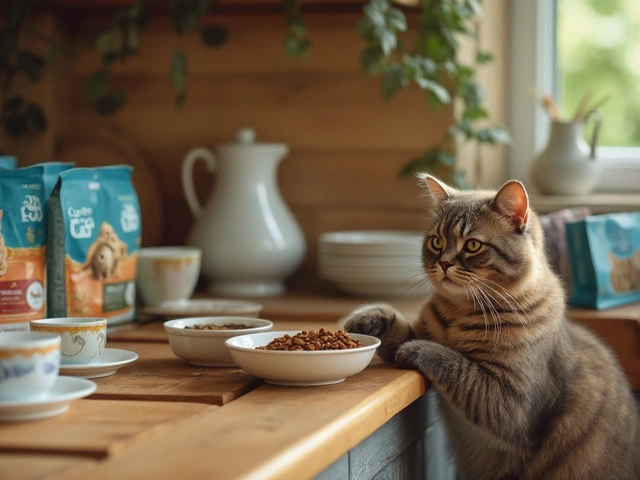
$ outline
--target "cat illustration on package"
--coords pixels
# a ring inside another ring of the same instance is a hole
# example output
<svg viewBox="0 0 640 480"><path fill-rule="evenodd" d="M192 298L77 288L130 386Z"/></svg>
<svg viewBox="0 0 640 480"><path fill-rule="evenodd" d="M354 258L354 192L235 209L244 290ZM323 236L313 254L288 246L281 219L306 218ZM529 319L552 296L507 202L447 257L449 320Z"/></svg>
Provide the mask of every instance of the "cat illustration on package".
<svg viewBox="0 0 640 480"><path fill-rule="evenodd" d="M131 179L132 168L128 166L79 168L60 173L60 179L49 200L50 227L49 232L50 245L47 257L47 268L49 284L48 299L51 316L95 316L107 318L110 324L133 319L135 315L135 281L137 265L137 254L141 239L140 207Z"/></svg>
<svg viewBox="0 0 640 480"><path fill-rule="evenodd" d="M28 321L44 317L46 305L44 300L46 244L46 202L43 177L43 170L40 166L20 169L12 168L0 169L0 331L18 329L28 329Z"/></svg>
<svg viewBox="0 0 640 480"><path fill-rule="evenodd" d="M119 261L127 255L128 248L126 243L120 240L113 226L106 222L103 222L100 228L100 232L94 243L89 247L84 268L91 270L95 278L105 280L120 277Z"/></svg>
<svg viewBox="0 0 640 480"><path fill-rule="evenodd" d="M609 251L609 261L611 265L611 270L610 279L613 290L617 293L637 291L640 287L640 250L636 250L632 256L625 258L620 257Z"/></svg>

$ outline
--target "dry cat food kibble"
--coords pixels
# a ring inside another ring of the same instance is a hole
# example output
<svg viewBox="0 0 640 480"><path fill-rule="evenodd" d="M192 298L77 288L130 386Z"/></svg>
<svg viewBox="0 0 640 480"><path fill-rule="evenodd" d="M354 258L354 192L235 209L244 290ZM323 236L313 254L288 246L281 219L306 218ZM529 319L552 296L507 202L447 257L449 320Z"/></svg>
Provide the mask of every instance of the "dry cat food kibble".
<svg viewBox="0 0 640 480"><path fill-rule="evenodd" d="M242 324L227 324L223 325L207 324L197 324L192 326L185 326L185 329L208 330L235 330L251 328L250 326Z"/></svg>
<svg viewBox="0 0 640 480"><path fill-rule="evenodd" d="M309 351L330 350L341 350L365 347L363 343L350 337L346 331L342 330L335 332L328 331L322 328L318 331L313 330L300 332L292 336L286 334L273 340L268 345L256 347L256 349L267 350L275 350L294 351L305 350Z"/></svg>

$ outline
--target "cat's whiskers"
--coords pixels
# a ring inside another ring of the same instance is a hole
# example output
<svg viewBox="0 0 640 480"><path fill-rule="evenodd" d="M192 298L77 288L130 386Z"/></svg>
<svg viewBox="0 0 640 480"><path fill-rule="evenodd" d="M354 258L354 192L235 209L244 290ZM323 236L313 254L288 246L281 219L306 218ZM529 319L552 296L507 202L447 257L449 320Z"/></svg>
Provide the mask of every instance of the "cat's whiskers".
<svg viewBox="0 0 640 480"><path fill-rule="evenodd" d="M509 306L516 314L521 323L525 326L520 317L520 312L522 311L526 318L526 323L529 324L530 322L530 318L528 312L523 308L519 301L508 292L506 288L496 282L489 279L483 279L484 282L490 283L501 289L504 294L512 300L515 306L510 303L507 298L501 295L502 297ZM495 292L499 294L496 290L492 288ZM492 287L490 287L487 285L488 289Z"/></svg>
<svg viewBox="0 0 640 480"><path fill-rule="evenodd" d="M481 284L476 284L477 291L484 299L489 310L491 314L496 334L495 336L494 349L497 345L501 332L501 326L500 315L496 308L494 304L495 300L491 295L484 291ZM477 280L471 277L473 281Z"/></svg>
<svg viewBox="0 0 640 480"><path fill-rule="evenodd" d="M480 308L482 312L485 326L485 333L483 341L487 341L486 340L488 333L488 320L486 311L482 300L472 285L469 285L469 289L474 299L474 309L473 311L475 315L475 301L477 300ZM467 287L465 285L465 290Z"/></svg>

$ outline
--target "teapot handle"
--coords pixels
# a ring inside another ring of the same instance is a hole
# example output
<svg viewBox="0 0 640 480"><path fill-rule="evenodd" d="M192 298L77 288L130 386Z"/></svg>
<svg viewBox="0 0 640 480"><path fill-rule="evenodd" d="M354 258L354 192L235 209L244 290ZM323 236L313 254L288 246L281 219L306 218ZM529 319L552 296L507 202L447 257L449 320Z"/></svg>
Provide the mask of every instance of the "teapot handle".
<svg viewBox="0 0 640 480"><path fill-rule="evenodd" d="M213 173L216 169L217 165L216 158L212 151L203 147L199 147L191 150L186 156L183 161L182 170L182 185L185 196L190 209L196 219L200 218L202 214L202 207L197 197L193 182L193 165L197 160L202 159L206 161L208 172Z"/></svg>

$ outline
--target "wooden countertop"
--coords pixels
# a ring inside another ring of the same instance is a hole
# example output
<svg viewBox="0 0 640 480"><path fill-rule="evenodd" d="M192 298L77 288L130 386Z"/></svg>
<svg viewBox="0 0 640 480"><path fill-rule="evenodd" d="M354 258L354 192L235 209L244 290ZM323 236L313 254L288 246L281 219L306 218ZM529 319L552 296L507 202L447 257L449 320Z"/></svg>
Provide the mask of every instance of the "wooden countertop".
<svg viewBox="0 0 640 480"><path fill-rule="evenodd" d="M171 356L162 323L156 322L117 327L109 333L109 347L135 350L141 357L112 376L95 380L99 388L90 398L73 401L68 411L57 417L36 421L0 425L0 476L3 480L148 478L159 479L188 478L245 479L301 479L314 477L425 393L428 385L417 372L398 369L375 358L365 370L340 384L320 387L282 387L265 384L237 369L211 369L200 371L194 381L203 386L195 388L192 382L175 382L180 375L191 376L196 369ZM359 299L293 295L286 297L263 299L264 309L260 317L273 319L276 329L336 328L341 317L363 302ZM640 388L640 305L606 311L570 310L569 316L595 330L617 353L635 388ZM419 309L421 301L391 302L404 312L410 315ZM154 361L159 371L154 373Z"/></svg>

